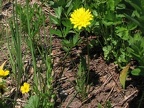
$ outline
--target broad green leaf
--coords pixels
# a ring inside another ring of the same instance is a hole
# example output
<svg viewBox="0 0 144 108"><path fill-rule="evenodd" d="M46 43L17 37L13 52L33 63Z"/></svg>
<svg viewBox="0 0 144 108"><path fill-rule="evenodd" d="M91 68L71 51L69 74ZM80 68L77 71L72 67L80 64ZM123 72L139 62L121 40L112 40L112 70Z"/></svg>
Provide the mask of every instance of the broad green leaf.
<svg viewBox="0 0 144 108"><path fill-rule="evenodd" d="M31 96L29 100L28 99L28 103L23 107L26 108L39 108L39 97L36 95L32 96Z"/></svg>
<svg viewBox="0 0 144 108"><path fill-rule="evenodd" d="M76 45L78 43L79 39L79 35L75 35L73 38L73 44Z"/></svg>
<svg viewBox="0 0 144 108"><path fill-rule="evenodd" d="M56 16L59 20L60 19L62 11L62 7L61 6L59 7L54 9L55 11Z"/></svg>
<svg viewBox="0 0 144 108"><path fill-rule="evenodd" d="M138 66L138 67L132 70L131 73L132 75L139 76L144 76L144 66Z"/></svg>
<svg viewBox="0 0 144 108"><path fill-rule="evenodd" d="M130 66L130 62L128 65L127 63L127 66L121 71L119 79L120 79L120 82L123 88L125 88L125 84L128 72Z"/></svg>
<svg viewBox="0 0 144 108"><path fill-rule="evenodd" d="M135 68L137 69L133 69L131 72L132 75L139 76L141 72L141 69L139 68Z"/></svg>

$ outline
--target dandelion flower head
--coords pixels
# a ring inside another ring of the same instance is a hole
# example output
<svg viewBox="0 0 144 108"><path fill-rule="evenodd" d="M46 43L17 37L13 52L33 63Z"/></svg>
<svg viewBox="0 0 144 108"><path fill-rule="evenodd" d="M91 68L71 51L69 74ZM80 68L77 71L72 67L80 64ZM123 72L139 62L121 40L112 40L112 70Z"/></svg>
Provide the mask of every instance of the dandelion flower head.
<svg viewBox="0 0 144 108"><path fill-rule="evenodd" d="M29 84L25 82L21 87L20 90L22 94L27 93L30 91L30 84Z"/></svg>
<svg viewBox="0 0 144 108"><path fill-rule="evenodd" d="M86 11L86 9L82 7L74 11L71 15L70 22L71 20L71 22L74 26L74 28L78 28L79 30L83 27L86 27L92 23L90 22L93 18L93 16L89 10L88 8Z"/></svg>

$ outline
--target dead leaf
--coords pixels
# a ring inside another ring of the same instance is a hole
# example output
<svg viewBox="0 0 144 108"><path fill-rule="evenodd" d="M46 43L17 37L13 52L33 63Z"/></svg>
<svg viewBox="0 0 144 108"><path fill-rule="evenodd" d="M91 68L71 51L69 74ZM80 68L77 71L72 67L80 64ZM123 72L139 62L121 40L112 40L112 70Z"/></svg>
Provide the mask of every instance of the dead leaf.
<svg viewBox="0 0 144 108"><path fill-rule="evenodd" d="M121 71L119 79L120 79L120 83L121 83L123 88L125 88L125 85L126 79L130 65L130 64L131 63L127 64L125 68Z"/></svg>

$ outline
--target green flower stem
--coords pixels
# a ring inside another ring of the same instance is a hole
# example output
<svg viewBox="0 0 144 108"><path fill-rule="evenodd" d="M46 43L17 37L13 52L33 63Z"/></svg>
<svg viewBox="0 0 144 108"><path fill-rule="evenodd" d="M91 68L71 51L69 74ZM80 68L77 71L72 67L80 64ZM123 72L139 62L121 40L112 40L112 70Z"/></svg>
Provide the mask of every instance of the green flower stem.
<svg viewBox="0 0 144 108"><path fill-rule="evenodd" d="M90 51L89 46L88 33L87 35L86 30L85 32L87 41L87 68L88 72L87 77L87 82L86 82L88 85L90 70L89 72L90 61L90 57L89 59L90 55L89 51Z"/></svg>

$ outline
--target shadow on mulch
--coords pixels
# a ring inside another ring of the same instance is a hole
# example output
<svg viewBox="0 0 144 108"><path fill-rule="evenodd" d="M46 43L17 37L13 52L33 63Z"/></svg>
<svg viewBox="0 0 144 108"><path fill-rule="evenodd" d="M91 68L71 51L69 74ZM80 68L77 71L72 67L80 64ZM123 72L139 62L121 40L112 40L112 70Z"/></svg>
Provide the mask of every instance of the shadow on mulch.
<svg viewBox="0 0 144 108"><path fill-rule="evenodd" d="M6 101L5 99L1 100L0 101L0 108L13 108L14 103L13 99L14 101L14 97L16 93L16 91L14 91L10 94L13 94L9 96L6 98Z"/></svg>
<svg viewBox="0 0 144 108"><path fill-rule="evenodd" d="M5 4L2 8L3 11L8 9L13 5L11 4L13 3L9 2Z"/></svg>
<svg viewBox="0 0 144 108"><path fill-rule="evenodd" d="M59 86L57 92L57 100L55 106L55 108L59 108L61 106L67 106L67 103L69 103L69 100L73 97L69 95L74 95L76 93L75 88L76 83L75 79L76 80L75 78L77 73L77 67L78 69L77 65L79 64L80 60L80 56L77 55L76 50L74 50L72 54L71 53L70 58L73 58L69 60L72 60L70 61L69 62L66 60L68 62L68 66L67 67L68 69L69 70L64 73L65 76L70 76L68 75L71 74L70 78L67 77L67 78L66 81L60 83L62 84L57 85ZM89 85L93 86L89 88L92 89L88 92L92 92L92 91L94 88L94 86L99 85L100 81L99 83L99 77L100 77L98 73L97 75L97 72L91 69L90 68L88 79L88 85ZM80 98L77 94L74 98L74 100L72 102L73 105L73 102L78 102L80 105L82 102L83 101L79 102L80 101L79 97ZM66 84L67 83L69 82L67 80L72 80L70 81L71 83L66 86L70 86L67 88L63 88L62 86ZM69 93L71 94L66 94L65 90L66 91L68 91L72 89L73 87L73 92ZM84 103L86 104L90 102L93 97L89 99ZM87 54L85 53L80 53L81 56L85 56ZM79 106L74 104L73 108L74 107L78 106L77 107ZM70 79L73 77L73 80ZM79 47L78 50L80 50ZM66 63L64 64L67 65Z"/></svg>
<svg viewBox="0 0 144 108"><path fill-rule="evenodd" d="M91 70L90 70L89 74L89 78L88 83L90 86L92 84L94 86L99 84L99 76L100 78L99 73L98 75L95 71Z"/></svg>
<svg viewBox="0 0 144 108"><path fill-rule="evenodd" d="M142 96L144 92L144 77L139 77L141 76L135 77L137 76L132 76L132 80L131 81L127 81L126 84L131 84L138 89L138 93L137 96L132 99L129 104L129 108L144 108L144 96L142 99Z"/></svg>
<svg viewBox="0 0 144 108"><path fill-rule="evenodd" d="M144 90L142 91L141 89L138 93L138 95L129 103L129 108L144 108L144 99L141 101L142 102L141 105L139 106L142 95L142 92L144 92ZM139 106L139 107L138 106Z"/></svg>

